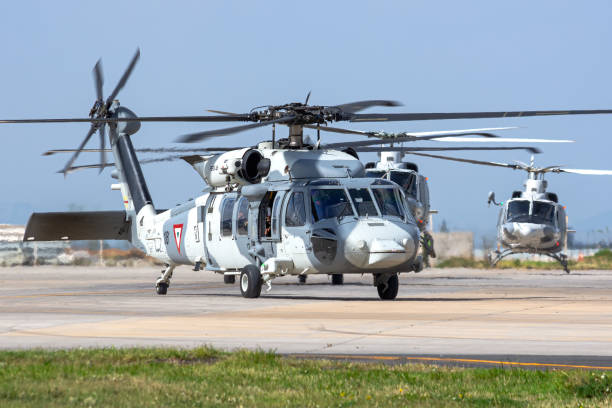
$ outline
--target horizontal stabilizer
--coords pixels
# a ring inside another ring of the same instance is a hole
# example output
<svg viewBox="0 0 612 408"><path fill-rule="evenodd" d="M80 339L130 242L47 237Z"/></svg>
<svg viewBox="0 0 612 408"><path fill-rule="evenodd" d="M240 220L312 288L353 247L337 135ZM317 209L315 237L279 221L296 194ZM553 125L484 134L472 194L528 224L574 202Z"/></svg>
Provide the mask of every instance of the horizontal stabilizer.
<svg viewBox="0 0 612 408"><path fill-rule="evenodd" d="M124 211L94 211L92 212L65 212L33 213L29 218L24 237L24 241L50 241L73 240L130 240L130 223Z"/></svg>

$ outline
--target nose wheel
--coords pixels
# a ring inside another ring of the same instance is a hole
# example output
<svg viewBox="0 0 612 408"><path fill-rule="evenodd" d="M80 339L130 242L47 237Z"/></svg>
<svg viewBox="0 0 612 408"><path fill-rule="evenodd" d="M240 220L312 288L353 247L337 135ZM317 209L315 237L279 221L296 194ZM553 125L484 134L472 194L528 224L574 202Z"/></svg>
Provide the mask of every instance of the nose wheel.
<svg viewBox="0 0 612 408"><path fill-rule="evenodd" d="M391 300L395 299L398 293L399 287L399 282L398 273L388 274L384 275L380 274L374 276L374 283L377 288L378 293L381 300Z"/></svg>

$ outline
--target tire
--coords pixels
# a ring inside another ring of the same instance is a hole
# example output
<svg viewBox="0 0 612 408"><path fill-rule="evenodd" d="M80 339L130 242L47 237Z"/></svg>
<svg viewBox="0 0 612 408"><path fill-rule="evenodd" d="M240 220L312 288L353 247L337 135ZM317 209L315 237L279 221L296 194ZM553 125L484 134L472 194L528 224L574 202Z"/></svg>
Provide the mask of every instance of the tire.
<svg viewBox="0 0 612 408"><path fill-rule="evenodd" d="M156 293L159 295L166 295L169 286L167 283L161 282L156 285Z"/></svg>
<svg viewBox="0 0 612 408"><path fill-rule="evenodd" d="M397 274L392 274L389 278L386 284L377 285L377 288L380 299L385 300L391 300L395 299L398 293L399 287L399 279Z"/></svg>
<svg viewBox="0 0 612 408"><path fill-rule="evenodd" d="M331 277L331 284L334 285L343 285L343 274L332 274Z"/></svg>
<svg viewBox="0 0 612 408"><path fill-rule="evenodd" d="M261 274L259 270L256 266L252 265L247 265L244 269L243 267L240 277L240 288L242 296L246 298L255 298L260 297L263 280L262 282Z"/></svg>
<svg viewBox="0 0 612 408"><path fill-rule="evenodd" d="M224 283L227 284L234 284L235 282L235 275L224 275Z"/></svg>
<svg viewBox="0 0 612 408"><path fill-rule="evenodd" d="M307 281L307 275L298 275L298 283L303 284L305 284Z"/></svg>

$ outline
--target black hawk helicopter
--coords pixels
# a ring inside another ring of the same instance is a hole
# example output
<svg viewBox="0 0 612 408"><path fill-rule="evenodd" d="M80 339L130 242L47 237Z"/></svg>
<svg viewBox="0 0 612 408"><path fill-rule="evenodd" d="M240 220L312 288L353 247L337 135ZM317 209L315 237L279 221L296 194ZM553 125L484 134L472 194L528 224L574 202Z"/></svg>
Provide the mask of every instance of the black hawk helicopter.
<svg viewBox="0 0 612 408"><path fill-rule="evenodd" d="M397 106L393 101L375 100L330 106L313 106L306 102L259 107L247 113L200 116L159 116L139 117L115 99L129 77L140 55L138 50L117 85L107 98L102 97L103 80L100 60L95 66L94 75L97 98L87 118L20 119L0 120L0 124L19 123L58 123L81 122L90 124L87 134L61 172L65 175L74 169L72 165L96 131L100 138L100 169L106 167L105 131L107 127L116 169L111 175L120 182L112 187L122 192L125 211L110 211L67 213L34 213L28 221L24 241L91 239L124 239L167 265L156 283L157 294L166 294L175 266L182 264L208 269L228 276L240 276L240 291L245 298L259 297L264 282L270 289L273 278L286 275L350 273L371 273L381 299L395 299L399 286L398 273L416 269L419 230L405 202L405 195L396 183L380 179L366 178L363 165L350 151L340 151L338 146L306 144L303 137L303 128L343 133L351 132L327 126L331 121L368 122L535 116L539 115L608 114L611 110L531 111L497 112L367 114L356 113L366 108L377 106ZM156 210L146 184L131 138L139 129L142 122L252 122L245 125L194 133L178 138L180 142L191 143L270 125L282 124L289 127L289 137L251 147L234 149L211 148L210 152L220 153L194 160L210 188L202 195L171 210ZM404 142L434 138L408 135ZM347 148L363 142L347 142L342 145ZM519 149L508 147L495 150Z"/></svg>

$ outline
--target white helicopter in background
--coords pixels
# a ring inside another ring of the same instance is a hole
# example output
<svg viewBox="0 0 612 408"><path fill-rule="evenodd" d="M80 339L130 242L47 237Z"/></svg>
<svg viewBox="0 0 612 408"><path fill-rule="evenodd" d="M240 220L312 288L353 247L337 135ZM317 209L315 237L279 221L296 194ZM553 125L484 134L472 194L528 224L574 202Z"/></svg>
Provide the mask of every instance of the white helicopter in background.
<svg viewBox="0 0 612 408"><path fill-rule="evenodd" d="M520 162L510 163L502 163L436 155L424 153L409 153L421 156L459 162L521 170L526 171L528 175L523 191L518 190L514 191L509 199L500 203L496 202L494 192L489 193L488 202L501 207L498 218L497 227L497 249L487 257L493 267L502 259L512 254L525 253L544 255L557 260L567 274L569 271L567 255L561 252L567 249L567 234L575 231L569 230L565 206L559 203L558 194L547 191L548 181L543 179L546 173L568 173L584 175L612 175L612 170L572 169L557 165L544 167L535 167L533 155L529 164Z"/></svg>

